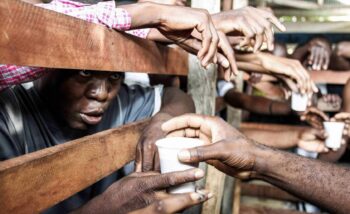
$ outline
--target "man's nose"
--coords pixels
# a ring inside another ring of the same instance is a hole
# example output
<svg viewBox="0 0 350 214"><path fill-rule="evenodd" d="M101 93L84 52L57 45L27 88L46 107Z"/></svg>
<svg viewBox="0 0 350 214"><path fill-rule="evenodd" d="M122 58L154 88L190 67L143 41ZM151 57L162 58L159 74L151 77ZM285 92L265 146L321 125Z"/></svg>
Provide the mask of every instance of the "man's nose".
<svg viewBox="0 0 350 214"><path fill-rule="evenodd" d="M90 89L89 88L88 97L91 99L98 100L96 101L102 102L106 101L108 97L109 87L108 89L108 84L104 81L96 81Z"/></svg>

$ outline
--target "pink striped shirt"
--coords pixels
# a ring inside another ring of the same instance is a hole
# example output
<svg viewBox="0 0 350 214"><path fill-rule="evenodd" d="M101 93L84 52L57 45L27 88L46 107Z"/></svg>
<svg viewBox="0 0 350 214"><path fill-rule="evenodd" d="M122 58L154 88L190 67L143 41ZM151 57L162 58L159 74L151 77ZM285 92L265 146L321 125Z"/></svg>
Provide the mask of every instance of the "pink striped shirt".
<svg viewBox="0 0 350 214"><path fill-rule="evenodd" d="M127 11L123 9L115 7L115 1L110 1L102 2L92 5L75 2L68 0L54 0L48 4L35 4L37 6L58 12L94 23L98 24L102 24L110 28L122 31L126 31L128 33L142 38L146 38L149 31L148 29L129 30L131 25L131 18ZM31 81L38 78L44 74L45 70L44 68L23 66L9 65L0 65L0 91L12 85L19 84L25 82Z"/></svg>

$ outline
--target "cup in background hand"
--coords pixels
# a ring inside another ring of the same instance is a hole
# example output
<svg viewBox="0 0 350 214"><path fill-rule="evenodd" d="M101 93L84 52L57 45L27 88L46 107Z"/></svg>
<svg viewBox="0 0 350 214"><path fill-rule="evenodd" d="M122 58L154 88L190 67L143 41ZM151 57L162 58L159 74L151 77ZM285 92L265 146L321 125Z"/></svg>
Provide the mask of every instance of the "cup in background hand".
<svg viewBox="0 0 350 214"><path fill-rule="evenodd" d="M324 127L326 132L327 132L328 136L325 142L326 146L329 148L334 149L338 149L341 147L341 143L343 131L345 124L342 122L323 122Z"/></svg>
<svg viewBox="0 0 350 214"><path fill-rule="evenodd" d="M307 107L308 103L308 98L307 94L302 94L294 92L292 93L291 102L291 108L295 111L305 111Z"/></svg>
<svg viewBox="0 0 350 214"><path fill-rule="evenodd" d="M181 163L178 159L178 154L181 150L196 147L201 146L205 143L203 141L195 138L173 137L165 138L159 140L155 143L158 148L160 163L161 173L166 173L170 172L181 171L198 167L198 165L193 165ZM182 193L195 192L195 182L191 182L167 189L169 193Z"/></svg>

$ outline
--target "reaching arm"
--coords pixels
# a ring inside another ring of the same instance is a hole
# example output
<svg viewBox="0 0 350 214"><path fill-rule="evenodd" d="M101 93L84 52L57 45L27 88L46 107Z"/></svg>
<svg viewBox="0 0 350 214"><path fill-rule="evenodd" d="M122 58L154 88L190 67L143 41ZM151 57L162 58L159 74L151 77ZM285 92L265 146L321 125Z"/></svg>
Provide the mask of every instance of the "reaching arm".
<svg viewBox="0 0 350 214"><path fill-rule="evenodd" d="M256 177L263 179L290 192L297 196L323 208L333 213L347 213L350 209L350 205L348 202L348 196L350 193L349 183L350 179L350 173L349 169L341 167L328 163L301 157L285 152L278 151L267 148L259 148L256 152L256 162L254 169L257 173Z"/></svg>
<svg viewBox="0 0 350 214"><path fill-rule="evenodd" d="M323 38L317 37L312 39L309 42L304 45L297 47L293 54L292 53L292 58L299 60L302 64L311 66L312 71L313 70L319 70L323 69L324 70L328 69L328 68L330 61L331 53L332 51L330 42Z"/></svg>
<svg viewBox="0 0 350 214"><path fill-rule="evenodd" d="M343 90L343 104L342 111L345 112L350 112L350 78L349 78Z"/></svg>
<svg viewBox="0 0 350 214"><path fill-rule="evenodd" d="M135 168L137 172L145 171L149 171L153 169L158 170L160 169L159 162L157 158L153 158L156 156L157 150L155 145L155 141L165 137L165 133L161 131L161 125L166 121L176 116L195 111L194 104L190 96L180 90L179 88L170 87L165 89L162 98L162 105L160 110L152 119L150 123L143 132L143 133L137 146L136 156L135 163Z"/></svg>
<svg viewBox="0 0 350 214"><path fill-rule="evenodd" d="M292 113L292 111L288 102L270 100L270 99L264 97L254 96L248 95L243 93L237 92L233 89L231 89L225 94L224 98L227 103L236 108L240 108L254 113L269 115L287 115L291 113Z"/></svg>
<svg viewBox="0 0 350 214"><path fill-rule="evenodd" d="M288 191L297 196L323 208L332 213L347 213L350 209L350 203L348 203L348 197L350 193L349 183L350 179L350 170L346 168L340 167L332 164L300 157L293 154L272 149L255 142L247 138L231 126L220 119L213 117L190 114L174 118L162 125L162 129L168 133L168 136L173 136L196 137L208 142L208 145L181 151L178 155L179 159L184 162L191 163L206 161L213 166L229 175L241 178L259 178L267 181Z"/></svg>

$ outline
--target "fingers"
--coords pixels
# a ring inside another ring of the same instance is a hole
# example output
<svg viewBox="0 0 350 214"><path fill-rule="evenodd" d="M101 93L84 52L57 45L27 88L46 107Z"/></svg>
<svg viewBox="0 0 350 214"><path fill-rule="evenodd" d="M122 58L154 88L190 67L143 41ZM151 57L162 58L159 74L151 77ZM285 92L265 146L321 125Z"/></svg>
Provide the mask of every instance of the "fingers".
<svg viewBox="0 0 350 214"><path fill-rule="evenodd" d="M203 19L200 24L196 27L197 31L201 33L202 39L202 47L198 53L198 57L201 61L202 66L205 67L211 62L214 62L216 57L216 52L219 40L218 37L216 30L212 22L209 14L208 11L203 10L204 16L203 14Z"/></svg>
<svg viewBox="0 0 350 214"><path fill-rule="evenodd" d="M170 187L189 182L192 182L200 179L204 177L204 172L200 169L192 169L188 170L168 173L167 173L159 175L150 176L146 177L142 177L144 185L149 189L156 190L162 190L167 188Z"/></svg>
<svg viewBox="0 0 350 214"><path fill-rule="evenodd" d="M324 152L328 152L329 150L325 145L323 141L316 140L312 140L308 141L301 140L298 142L298 146L303 149L307 151L320 153Z"/></svg>
<svg viewBox="0 0 350 214"><path fill-rule="evenodd" d="M314 107L309 107L306 113L307 114L316 114L314 115L318 116L325 121L328 121L329 119L328 115L327 115L322 111Z"/></svg>
<svg viewBox="0 0 350 214"><path fill-rule="evenodd" d="M266 18L281 31L283 32L287 30L286 29L284 25L270 12L266 11L267 10L256 9L258 13L262 16Z"/></svg>
<svg viewBox="0 0 350 214"><path fill-rule="evenodd" d="M325 56L324 61L324 63L322 68L323 70L327 70L329 66L330 60L330 54L327 52L325 52L324 58Z"/></svg>
<svg viewBox="0 0 350 214"><path fill-rule="evenodd" d="M150 171L153 169L154 161L153 163L155 151L156 150L156 146L155 145L151 143L143 142L142 145L142 156L143 154L142 161L142 170L143 172Z"/></svg>
<svg viewBox="0 0 350 214"><path fill-rule="evenodd" d="M218 44L219 42L219 38L217 34L216 30L211 21L209 24L209 26L211 33L211 37L209 49L207 55L203 58L202 62L202 66L206 66L211 62L212 62L216 63L217 61L216 55L217 51Z"/></svg>
<svg viewBox="0 0 350 214"><path fill-rule="evenodd" d="M220 40L219 46L222 51L225 55L229 62L231 68L231 72L232 72L230 75L231 76L232 73L235 75L238 75L238 71L235 58L234 56L234 52L226 36L223 32L219 31L218 33ZM225 80L228 81L230 80L230 77L228 78L226 72L225 73Z"/></svg>
<svg viewBox="0 0 350 214"><path fill-rule="evenodd" d="M184 128L186 129L182 129L170 132L167 136L168 137L181 137L194 138L198 138L202 140L206 144L210 144L211 142L211 138L202 132L198 129L188 128Z"/></svg>
<svg viewBox="0 0 350 214"><path fill-rule="evenodd" d="M211 127L205 122L209 120L207 116L192 114L186 114L181 116L173 118L162 125L162 130L168 133L171 132L178 130L189 128L198 129L206 135L211 137Z"/></svg>
<svg viewBox="0 0 350 214"><path fill-rule="evenodd" d="M142 144L139 142L137 145L136 151L135 164L135 172L142 172Z"/></svg>
<svg viewBox="0 0 350 214"><path fill-rule="evenodd" d="M210 193L199 193L195 192L197 193L175 194L170 196L164 199L156 201L147 207L130 213L135 214L140 214L167 213L176 213L182 210L192 206L203 202L209 199L214 195Z"/></svg>
<svg viewBox="0 0 350 214"><path fill-rule="evenodd" d="M350 120L350 113L346 112L342 112L337 114L334 116L334 119L341 121L343 121Z"/></svg>

